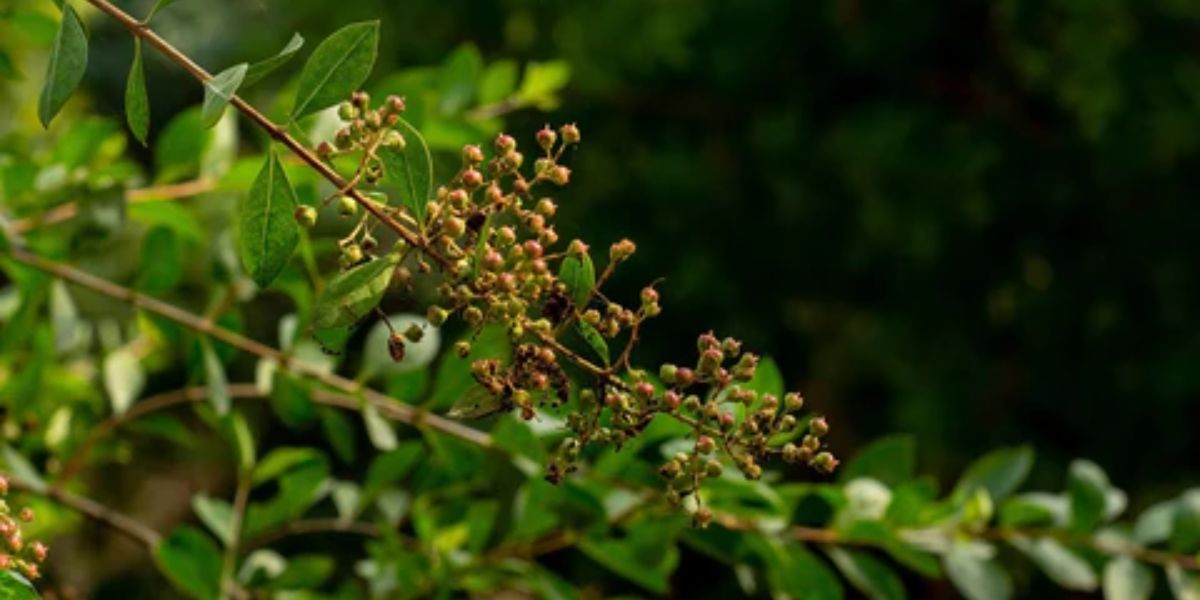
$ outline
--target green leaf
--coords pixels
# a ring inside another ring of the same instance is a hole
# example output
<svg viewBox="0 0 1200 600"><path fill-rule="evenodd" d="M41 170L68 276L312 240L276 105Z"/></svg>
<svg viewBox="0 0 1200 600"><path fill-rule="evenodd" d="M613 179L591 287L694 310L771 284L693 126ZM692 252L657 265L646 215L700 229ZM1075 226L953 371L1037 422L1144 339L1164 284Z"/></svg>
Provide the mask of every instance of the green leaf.
<svg viewBox="0 0 1200 600"><path fill-rule="evenodd" d="M1089 532L1104 521L1105 516L1107 492L1110 486L1108 478L1102 469L1092 461L1076 460L1070 464L1067 486L1070 500L1072 530L1079 532Z"/></svg>
<svg viewBox="0 0 1200 600"><path fill-rule="evenodd" d="M679 551L674 542L674 535L678 530L678 519L647 519L632 525L626 529L626 536L619 538L595 535L583 538L578 546L585 555L614 573L656 594L665 594L668 589L669 577L678 563Z"/></svg>
<svg viewBox="0 0 1200 600"><path fill-rule="evenodd" d="M74 9L66 3L63 7L63 17L53 44L45 78L38 105L38 116L43 127L48 127L51 121L63 107L83 78L88 60L88 40L83 25Z"/></svg>
<svg viewBox="0 0 1200 600"><path fill-rule="evenodd" d="M200 339L205 378L210 403L219 416L229 413L231 402L224 366L206 337Z"/></svg>
<svg viewBox="0 0 1200 600"><path fill-rule="evenodd" d="M33 584L17 572L5 570L0 572L0 600L39 600L40 596Z"/></svg>
<svg viewBox="0 0 1200 600"><path fill-rule="evenodd" d="M967 468L955 488L953 496L964 500L972 496L976 489L983 488L988 492L994 502L999 502L1018 488L1028 475L1033 463L1033 450L1027 446L996 450L978 459Z"/></svg>
<svg viewBox="0 0 1200 600"><path fill-rule="evenodd" d="M193 510L199 518L214 534L223 545L228 546L232 538L232 523L233 511L231 505L223 500L202 494L193 496L192 503Z"/></svg>
<svg viewBox="0 0 1200 600"><path fill-rule="evenodd" d="M1031 492L1014 496L1008 499L1001 505L1000 514L1000 524L1007 527L1026 527L1057 526L1065 524L1069 511L1069 505L1067 500L1061 496L1039 492Z"/></svg>
<svg viewBox="0 0 1200 600"><path fill-rule="evenodd" d="M260 483L267 479L277 480L278 493L266 502L254 502L247 511L244 534L245 538L252 538L274 528L301 517L312 505L324 497L329 487L329 465L324 455L312 449L289 449L288 456L282 459L276 459L277 451L267 456L255 471L255 482Z"/></svg>
<svg viewBox="0 0 1200 600"><path fill-rule="evenodd" d="M391 424L380 414L378 408L373 404L364 400L362 404L361 412L368 437L372 444L377 450L384 451L394 450L397 446L398 442L395 430Z"/></svg>
<svg viewBox="0 0 1200 600"><path fill-rule="evenodd" d="M332 575L335 565L332 557L312 554L290 557L285 570L270 582L268 588L275 590L307 590L319 587Z"/></svg>
<svg viewBox="0 0 1200 600"><path fill-rule="evenodd" d="M581 320L576 322L577 329L583 339L589 346L602 360L606 367L610 362L610 352L606 341L600 333L590 324Z"/></svg>
<svg viewBox="0 0 1200 600"><path fill-rule="evenodd" d="M177 588L191 597L201 600L213 600L219 596L222 564L222 556L217 544L209 537L192 526L182 526L175 529L167 538L162 541L154 553L158 567Z"/></svg>
<svg viewBox="0 0 1200 600"><path fill-rule="evenodd" d="M240 412L233 412L228 415L224 424L228 436L234 447L239 463L240 472L249 473L253 471L256 461L256 453L254 439L247 422Z"/></svg>
<svg viewBox="0 0 1200 600"><path fill-rule="evenodd" d="M1103 584L1105 600L1145 600L1150 597L1154 587L1154 575L1149 569L1131 558L1122 556L1110 560L1105 567L1103 575Z"/></svg>
<svg viewBox="0 0 1200 600"><path fill-rule="evenodd" d="M793 598L807 600L840 600L844 595L842 586L837 577L824 562L800 544L790 544L785 548L771 545L773 557L763 557L767 560L768 574L773 590L785 593Z"/></svg>
<svg viewBox="0 0 1200 600"><path fill-rule="evenodd" d="M403 135L406 142L403 148L383 147L379 149L378 154L384 165L386 180L399 189L403 205L408 208L418 222L423 226L426 212L426 205L433 193L433 171L431 154L424 138L413 126L403 119L398 119L395 129Z"/></svg>
<svg viewBox="0 0 1200 600"><path fill-rule="evenodd" d="M105 387L114 414L119 415L124 414L139 396L145 386L145 373L140 361L131 349L127 347L121 347L109 353L104 359L102 366Z"/></svg>
<svg viewBox="0 0 1200 600"><path fill-rule="evenodd" d="M166 8L176 2L176 0L157 0L155 4L146 18L145 22L149 23L157 14L161 10Z"/></svg>
<svg viewBox="0 0 1200 600"><path fill-rule="evenodd" d="M337 456L344 462L349 463L353 461L356 453L356 434L354 426L350 419L339 410L326 408L319 412L321 419L322 431Z"/></svg>
<svg viewBox="0 0 1200 600"><path fill-rule="evenodd" d="M241 63L223 70L204 83L204 97L201 112L203 126L208 129L215 125L223 115L228 104L242 84L248 68L247 63Z"/></svg>
<svg viewBox="0 0 1200 600"><path fill-rule="evenodd" d="M1186 570L1178 564L1172 563L1165 567L1165 570L1170 588L1176 600L1200 600L1200 576L1190 571Z"/></svg>
<svg viewBox="0 0 1200 600"><path fill-rule="evenodd" d="M1006 571L993 559L984 557L972 548L961 544L957 544L943 556L944 569L949 579L963 596L969 600L1005 600L1012 597L1012 582Z"/></svg>
<svg viewBox="0 0 1200 600"><path fill-rule="evenodd" d="M320 452L312 448L302 447L281 447L273 450L264 457L256 466L253 473L252 484L261 485L276 479L288 472L299 467L309 464L322 462L324 458Z"/></svg>
<svg viewBox="0 0 1200 600"><path fill-rule="evenodd" d="M839 473L838 481L849 481L863 477L872 478L890 487L894 487L913 478L916 464L916 443L912 435L898 434L878 439L849 459Z"/></svg>
<svg viewBox="0 0 1200 600"><path fill-rule="evenodd" d="M518 77L518 65L512 60L502 60L489 65L483 73L479 86L479 103L485 105L500 102L506 99L515 91Z"/></svg>
<svg viewBox="0 0 1200 600"><path fill-rule="evenodd" d="M287 63L304 45L304 38L298 33L294 33L291 39L276 55L250 65L245 74L242 85L249 86L261 80L275 70Z"/></svg>
<svg viewBox="0 0 1200 600"><path fill-rule="evenodd" d="M240 205L238 234L239 250L244 268L257 285L264 288L274 281L287 265L299 242L299 229L293 215L298 203L296 193L288 179L276 152L272 148L268 151L267 160L255 180L247 197Z"/></svg>
<svg viewBox="0 0 1200 600"><path fill-rule="evenodd" d="M1051 579L1060 586L1070 590L1088 592L1095 591L1099 585L1098 576L1088 563L1056 540L1048 538L1030 539L1019 538L1011 540L1012 545L1026 554Z"/></svg>
<svg viewBox="0 0 1200 600"><path fill-rule="evenodd" d="M321 329L337 327L351 324L357 321L376 307L382 299L389 285L400 256L398 253L391 253L340 273L329 281L316 300L313 323L315 327Z"/></svg>
<svg viewBox="0 0 1200 600"><path fill-rule="evenodd" d="M557 92L569 82L571 73L569 64L564 61L552 61L541 63L532 62L528 64L517 96L521 103L531 105L545 111L553 110L558 104Z"/></svg>
<svg viewBox="0 0 1200 600"><path fill-rule="evenodd" d="M1181 495L1177 502L1169 538L1169 545L1173 551L1184 553L1192 553L1200 551L1200 489L1192 489Z"/></svg>
<svg viewBox="0 0 1200 600"><path fill-rule="evenodd" d="M418 463L423 457L425 449L421 443L416 441L406 441L390 451L380 454L373 460L368 468L364 485L364 497L368 502L384 489L401 481Z"/></svg>
<svg viewBox="0 0 1200 600"><path fill-rule="evenodd" d="M573 254L564 258L560 265L558 277L566 286L575 304L582 310L590 297L595 286L596 278L594 265L589 255L585 253L578 256Z"/></svg>
<svg viewBox="0 0 1200 600"><path fill-rule="evenodd" d="M312 400L310 391L301 381L278 369L274 375L270 403L277 417L289 428L296 429L314 421L317 415L315 405Z"/></svg>
<svg viewBox="0 0 1200 600"><path fill-rule="evenodd" d="M444 114L453 114L461 111L469 105L475 95L477 82L483 69L483 61L478 49L473 44L467 43L460 46L446 59L439 73L440 85L440 112Z"/></svg>
<svg viewBox="0 0 1200 600"><path fill-rule="evenodd" d="M125 92L125 109L128 126L136 139L146 146L148 136L150 120L148 92L146 86L142 54L141 37L134 37L134 52Z"/></svg>
<svg viewBox="0 0 1200 600"><path fill-rule="evenodd" d="M300 75L296 100L291 113L291 119L297 119L345 100L368 78L376 58L379 28L378 20L347 25L324 40L314 51L306 63Z"/></svg>
<svg viewBox="0 0 1200 600"><path fill-rule="evenodd" d="M180 283L183 273L183 251L174 231L167 226L156 226L148 231L142 242L141 259L137 285L140 290L150 293L160 293L170 290Z"/></svg>
<svg viewBox="0 0 1200 600"><path fill-rule="evenodd" d="M1134 530L1134 538L1139 544L1148 545L1159 543L1166 540L1170 537L1178 504L1178 500L1169 500L1152 505L1141 513L1136 520Z"/></svg>
<svg viewBox="0 0 1200 600"><path fill-rule="evenodd" d="M902 581L888 565L865 552L831 547L826 551L833 563L852 585L871 600L899 600L907 597Z"/></svg>
<svg viewBox="0 0 1200 600"><path fill-rule="evenodd" d="M0 455L3 459L5 470L9 475L35 490L44 490L47 486L46 481L27 457L9 445L0 446Z"/></svg>

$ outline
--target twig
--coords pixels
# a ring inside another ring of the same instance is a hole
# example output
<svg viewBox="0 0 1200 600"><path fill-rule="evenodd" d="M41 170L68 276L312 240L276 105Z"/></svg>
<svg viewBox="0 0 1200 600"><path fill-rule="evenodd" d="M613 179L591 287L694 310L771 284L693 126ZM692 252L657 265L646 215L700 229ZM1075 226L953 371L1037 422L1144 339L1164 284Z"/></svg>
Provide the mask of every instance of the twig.
<svg viewBox="0 0 1200 600"><path fill-rule="evenodd" d="M202 178L176 184L130 189L125 192L125 200L130 203L136 203L171 200L193 196L215 189L217 184L211 179ZM73 218L78 212L78 202L68 202L54 207L37 216L14 220L11 224L12 231L17 234L27 233L35 228L57 224Z"/></svg>
<svg viewBox="0 0 1200 600"><path fill-rule="evenodd" d="M275 348L233 332L197 315L133 290L96 277L65 264L33 254L20 248L11 248L10 255L14 260L90 290L122 301L173 321L197 332L259 357L275 360L282 368L295 374L310 377L342 392L353 395L360 394L389 418L417 427L423 426L486 448L493 447L492 438L486 433L411 405L402 403L386 395L343 377L325 371L319 366L294 358Z"/></svg>
<svg viewBox="0 0 1200 600"><path fill-rule="evenodd" d="M92 499L74 494L55 486L36 486L19 479L14 478L9 482L13 489L44 497L56 503L66 507L96 522L104 525L140 544L152 552L161 541L161 536L156 531L124 514L109 508Z"/></svg>

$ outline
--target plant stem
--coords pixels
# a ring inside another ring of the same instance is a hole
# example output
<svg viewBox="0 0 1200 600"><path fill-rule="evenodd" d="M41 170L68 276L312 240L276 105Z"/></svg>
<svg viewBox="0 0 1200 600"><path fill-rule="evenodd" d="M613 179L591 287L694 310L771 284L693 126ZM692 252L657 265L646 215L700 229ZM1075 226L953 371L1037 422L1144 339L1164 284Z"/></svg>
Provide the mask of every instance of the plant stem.
<svg viewBox="0 0 1200 600"><path fill-rule="evenodd" d="M279 350L226 329L209 320L164 302L81 271L63 263L42 257L19 248L12 248L9 254L14 260L90 290L116 299L171 320L197 332L259 357L275 360L282 368L292 373L309 377L347 394L355 395L360 394L389 418L418 427L425 427L486 448L493 446L491 437L486 433L410 405L402 403L386 395L343 377L325 371L320 367L292 357Z"/></svg>
<svg viewBox="0 0 1200 600"><path fill-rule="evenodd" d="M13 478L9 481L13 489L44 497L56 503L72 510L96 522L108 527L143 546L152 553L161 541L161 535L149 527L92 499L74 494L58 487L33 485L19 479Z"/></svg>
<svg viewBox="0 0 1200 600"><path fill-rule="evenodd" d="M432 249L420 235L410 230L378 207L356 188L348 185L345 179L300 142L287 132L286 128L275 123L239 96L235 95L230 98L230 104L268 134L272 138L282 144L337 188L342 189L360 205L411 245L418 248L445 267L451 266L452 262ZM131 34L144 40L170 60L186 70L201 83L209 81L213 76L157 34L144 23L136 19L107 0L86 0L92 5L124 26Z"/></svg>
<svg viewBox="0 0 1200 600"><path fill-rule="evenodd" d="M252 484L252 474L239 467L238 481L232 508L232 515L229 528L229 540L224 552L221 581L222 599L226 597L226 593L237 588L235 575L240 539Z"/></svg>

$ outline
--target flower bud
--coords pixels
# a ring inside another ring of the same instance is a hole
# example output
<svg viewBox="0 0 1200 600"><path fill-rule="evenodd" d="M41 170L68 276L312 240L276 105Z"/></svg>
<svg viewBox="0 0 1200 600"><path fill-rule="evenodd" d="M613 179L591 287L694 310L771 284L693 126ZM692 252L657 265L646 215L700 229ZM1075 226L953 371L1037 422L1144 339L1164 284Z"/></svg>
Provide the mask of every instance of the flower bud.
<svg viewBox="0 0 1200 600"><path fill-rule="evenodd" d="M675 365L667 363L669 364L664 364L660 367L659 376L663 383L669 385L674 385L676 382L676 377L678 372L678 368Z"/></svg>
<svg viewBox="0 0 1200 600"><path fill-rule="evenodd" d="M356 107L362 109L368 107L370 100L370 96L367 92L359 90L352 93L351 98L351 103Z"/></svg>
<svg viewBox="0 0 1200 600"><path fill-rule="evenodd" d="M483 182L483 175L477 170L472 167L466 169L461 176L463 184L467 187L468 190L473 190L479 187Z"/></svg>
<svg viewBox="0 0 1200 600"><path fill-rule="evenodd" d="M454 346L454 351L457 356L461 358L466 358L469 354L471 350L471 344L467 341L461 340L456 342Z"/></svg>
<svg viewBox="0 0 1200 600"><path fill-rule="evenodd" d="M676 381L679 387L685 388L691 385L695 382L695 375L692 369L685 367L679 367L676 372Z"/></svg>
<svg viewBox="0 0 1200 600"><path fill-rule="evenodd" d="M405 356L405 349L404 336L398 332L392 332L388 339L388 352L393 361L397 363L402 362Z"/></svg>
<svg viewBox="0 0 1200 600"><path fill-rule="evenodd" d="M656 304L659 299L659 293L652 287L646 287L641 290L640 297L643 305Z"/></svg>
<svg viewBox="0 0 1200 600"><path fill-rule="evenodd" d="M553 183L560 186L565 186L570 182L571 170L567 167L559 164L549 171L548 175L548 179Z"/></svg>
<svg viewBox="0 0 1200 600"><path fill-rule="evenodd" d="M662 477L669 480L678 476L681 472L682 468L680 464L677 460L672 459L659 467L659 472Z"/></svg>
<svg viewBox="0 0 1200 600"><path fill-rule="evenodd" d="M342 255L345 261L349 265L355 265L361 262L365 256L361 247L355 243L351 243L342 248Z"/></svg>
<svg viewBox="0 0 1200 600"><path fill-rule="evenodd" d="M549 152L552 148L557 140L557 134L547 125L537 132L536 137L537 142L545 151Z"/></svg>
<svg viewBox="0 0 1200 600"><path fill-rule="evenodd" d="M543 253L543 248L541 244L535 240L527 240L523 245L525 253L532 258L540 258Z"/></svg>
<svg viewBox="0 0 1200 600"><path fill-rule="evenodd" d="M420 325L416 323L411 323L404 332L404 337L409 341L415 343L420 342L424 335L424 328Z"/></svg>
<svg viewBox="0 0 1200 600"><path fill-rule="evenodd" d="M458 217L449 217L445 219L444 224L445 232L452 237L457 237L464 234L466 230L466 224L464 220Z"/></svg>
<svg viewBox="0 0 1200 600"><path fill-rule="evenodd" d="M22 521L28 523L34 520L35 516L34 510L28 507L24 507L19 513L18 518Z"/></svg>
<svg viewBox="0 0 1200 600"><path fill-rule="evenodd" d="M517 142L512 136L502 133L496 137L494 144L495 149L501 154L506 154L516 149Z"/></svg>
<svg viewBox="0 0 1200 600"><path fill-rule="evenodd" d="M317 221L318 216L318 212L314 207L306 205L298 205L294 212L294 218L298 225L307 229L314 227Z"/></svg>
<svg viewBox="0 0 1200 600"><path fill-rule="evenodd" d="M465 145L462 152L463 161L469 164L476 164L480 163L485 159L481 148L477 145Z"/></svg>
<svg viewBox="0 0 1200 600"><path fill-rule="evenodd" d="M449 315L448 310L436 305L430 305L427 310L426 318L432 326L439 327L446 322Z"/></svg>
<svg viewBox="0 0 1200 600"><path fill-rule="evenodd" d="M824 417L815 417L809 422L809 427L811 434L819 438L827 434L829 430L829 427Z"/></svg>
<svg viewBox="0 0 1200 600"><path fill-rule="evenodd" d="M735 422L735 418L732 413L725 412L720 414L719 421L720 427L724 430L728 430L734 426Z"/></svg>
<svg viewBox="0 0 1200 600"><path fill-rule="evenodd" d="M706 435L700 435L698 438L695 446L697 451L703 454L710 454L715 448L715 443L713 439Z"/></svg>
<svg viewBox="0 0 1200 600"><path fill-rule="evenodd" d="M581 134L576 124L572 123L570 124L566 124L560 127L560 131L564 143L569 144L576 144L580 142Z"/></svg>
<svg viewBox="0 0 1200 600"><path fill-rule="evenodd" d="M784 400L785 410L792 412L798 411L802 409L804 405L803 397L798 392L791 392L785 395Z"/></svg>
<svg viewBox="0 0 1200 600"><path fill-rule="evenodd" d="M678 393L672 390L669 390L663 394L663 400L668 409L673 411L678 409L682 401Z"/></svg>
<svg viewBox="0 0 1200 600"><path fill-rule="evenodd" d="M613 244L610 249L610 259L614 262L619 262L627 259L635 253L636 249L636 245L631 240L625 239Z"/></svg>
<svg viewBox="0 0 1200 600"><path fill-rule="evenodd" d="M357 118L358 114L358 111L352 103L347 101L340 104L338 110L338 115L341 120L349 122Z"/></svg>
<svg viewBox="0 0 1200 600"><path fill-rule="evenodd" d="M635 393L640 399L647 400L653 397L655 393L655 388L650 382L643 381L636 384L634 388Z"/></svg>
<svg viewBox="0 0 1200 600"><path fill-rule="evenodd" d="M334 152L334 146L327 141L322 141L316 148L317 156L323 159L328 159Z"/></svg>
<svg viewBox="0 0 1200 600"><path fill-rule="evenodd" d="M389 130L384 136L383 145L386 147L398 150L403 150L406 146L406 141L404 137L400 132L393 130Z"/></svg>
<svg viewBox="0 0 1200 600"><path fill-rule="evenodd" d="M0 495L7 495L10 489L10 485L9 481L6 477L0 476Z"/></svg>
<svg viewBox="0 0 1200 600"><path fill-rule="evenodd" d="M832 473L840 463L830 452L820 452L810 461L809 465L817 470L827 474Z"/></svg>
<svg viewBox="0 0 1200 600"><path fill-rule="evenodd" d="M723 360L723 356L719 349L711 348L702 353L698 365L698 369L701 373L710 374L714 373Z"/></svg>
<svg viewBox="0 0 1200 600"><path fill-rule="evenodd" d="M553 200L549 198L541 198L536 207L536 211L546 217L551 217L555 215L557 210L557 206Z"/></svg>
<svg viewBox="0 0 1200 600"><path fill-rule="evenodd" d="M397 113L404 112L406 109L406 105L405 98L397 95L389 95L385 103L386 108L392 112Z"/></svg>

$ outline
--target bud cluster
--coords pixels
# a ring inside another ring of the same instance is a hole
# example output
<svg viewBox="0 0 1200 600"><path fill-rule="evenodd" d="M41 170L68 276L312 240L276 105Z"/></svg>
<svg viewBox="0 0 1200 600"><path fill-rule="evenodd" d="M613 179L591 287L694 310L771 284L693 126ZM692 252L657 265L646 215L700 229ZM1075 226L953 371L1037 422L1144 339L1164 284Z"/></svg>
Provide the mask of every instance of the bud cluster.
<svg viewBox="0 0 1200 600"><path fill-rule="evenodd" d="M39 565L45 561L48 553L48 548L40 541L26 542L23 538L22 525L32 522L35 517L34 511L27 507L15 512L4 499L9 491L9 481L0 475L0 536L3 540L0 550L0 570L9 570L18 572L29 580L35 580L41 577Z"/></svg>
<svg viewBox="0 0 1200 600"><path fill-rule="evenodd" d="M644 322L661 312L659 291L652 285L643 287L635 304L627 307L599 291L618 266L637 252L634 242L625 239L610 245L605 269L596 276L587 244L578 239L564 245L551 222L559 206L542 190L568 185L572 172L563 162L564 154L582 139L578 127L567 123L556 130L546 126L535 134L535 159L528 161L513 136L501 133L488 148L470 144L462 149L460 167L446 185L439 187L421 215L388 208L415 225L418 238L411 247L402 240L395 248L414 255L417 275L402 263L392 281L407 286L417 277L432 277L438 296L426 309L427 320L436 327L457 316L476 333L487 325L503 327L514 347L513 359L474 358L469 370L480 387L495 400L496 410L516 410L525 419L534 419L541 409L560 407L576 396L578 405L564 416L570 432L549 461L546 478L555 483L574 470L583 449L592 444L620 445L641 433L656 415L665 414L687 424L694 432L693 450L673 457L659 469L667 483L667 501L677 505L688 495L697 498L696 523L703 525L712 517L699 503L698 490L703 479L720 476L728 463L753 480L762 476L762 461L773 454L830 473L838 462L820 447L828 427L823 419L797 420L804 403L797 392L778 399L745 386L755 375L759 357L742 350L739 340L718 339L710 333L699 336L697 361L691 366L662 365L657 381L629 362ZM396 114L391 100L377 111L365 111L366 98L358 92L342 112L354 124L339 134L336 151L360 149L369 175L373 149L390 135L388 116ZM404 357L405 342L420 340L421 328L392 332L387 349L398 362ZM342 243L343 261L356 264L363 256L346 254L363 222ZM471 355L471 335L453 347L456 354L464 359ZM620 348L613 358L607 356L609 347ZM603 354L603 364L586 356Z"/></svg>

